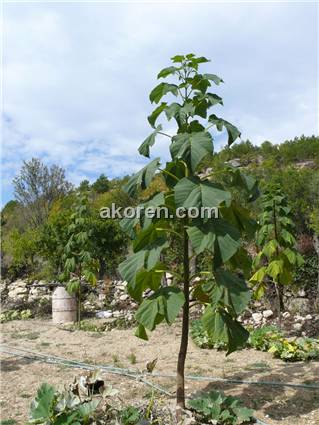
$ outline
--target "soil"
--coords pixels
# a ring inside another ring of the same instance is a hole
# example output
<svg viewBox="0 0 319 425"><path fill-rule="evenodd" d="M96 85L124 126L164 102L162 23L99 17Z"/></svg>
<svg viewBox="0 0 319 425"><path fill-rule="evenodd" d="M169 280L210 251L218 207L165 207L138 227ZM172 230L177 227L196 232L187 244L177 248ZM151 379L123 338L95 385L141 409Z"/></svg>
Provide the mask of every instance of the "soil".
<svg viewBox="0 0 319 425"><path fill-rule="evenodd" d="M50 320L9 321L1 325L2 343L12 347L21 348L89 363L102 364L141 370L145 370L148 362L158 357L155 372L175 373L176 360L179 347L180 323L171 327L159 326L150 336L149 342L135 338L133 329L113 330L102 334L77 330L72 332L53 325ZM248 349L226 356L224 352L199 349L190 341L186 367L186 373L190 375L212 376L222 378L261 381L272 381L313 384L318 383L319 369L319 362L309 362L285 363L278 359L274 359L271 354ZM319 390L310 389L240 384L199 382L187 381L187 396L194 396L198 391L216 389L241 398L246 406L254 409L257 418L270 425L319 425ZM2 363L1 384L1 420L14 419L18 425L26 423L30 403L41 383L47 382L60 388L72 382L75 377L86 372L61 366L45 364L32 360L1 354ZM108 374L103 376L106 382L110 383L121 392L121 398L130 404L150 395L150 388L141 382L121 376ZM151 377L146 378L164 387L174 393L174 379Z"/></svg>

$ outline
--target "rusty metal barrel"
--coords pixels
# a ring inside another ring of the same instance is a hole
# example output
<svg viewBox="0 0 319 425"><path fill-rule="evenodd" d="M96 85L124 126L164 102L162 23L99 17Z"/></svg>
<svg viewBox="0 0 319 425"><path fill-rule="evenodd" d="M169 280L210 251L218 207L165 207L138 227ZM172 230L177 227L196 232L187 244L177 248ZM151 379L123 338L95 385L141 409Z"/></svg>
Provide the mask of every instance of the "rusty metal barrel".
<svg viewBox="0 0 319 425"><path fill-rule="evenodd" d="M64 287L60 286L54 290L52 297L52 319L55 324L62 323L75 322L77 319L77 302L76 298L68 293Z"/></svg>

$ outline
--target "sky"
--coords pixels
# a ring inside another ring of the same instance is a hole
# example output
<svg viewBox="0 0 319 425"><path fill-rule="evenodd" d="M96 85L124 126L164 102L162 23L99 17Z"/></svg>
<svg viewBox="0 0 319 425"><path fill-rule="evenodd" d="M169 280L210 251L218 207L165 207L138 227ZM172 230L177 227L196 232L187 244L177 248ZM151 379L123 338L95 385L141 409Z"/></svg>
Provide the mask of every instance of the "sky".
<svg viewBox="0 0 319 425"><path fill-rule="evenodd" d="M137 148L151 131L146 118L154 108L149 101L148 94L157 83L156 76L159 70L170 65L170 57L191 52L212 59L202 70L221 76L226 83L213 90L224 99L224 106L217 106L213 112L238 126L242 133L242 139L258 144L266 140L277 143L302 135L318 134L318 2L249 2L189 3L93 2L20 2L8 1L3 4L2 77L2 206L13 197L12 179L18 173L23 161L37 156L47 165L58 164L65 169L68 180L77 185L84 179L93 181L102 173L111 178L136 172L147 161L138 155ZM168 157L168 139L160 138L152 151L152 156ZM220 134L215 137L215 146L217 150L226 143L226 135ZM163 124L168 133L173 134L174 127L164 120Z"/></svg>

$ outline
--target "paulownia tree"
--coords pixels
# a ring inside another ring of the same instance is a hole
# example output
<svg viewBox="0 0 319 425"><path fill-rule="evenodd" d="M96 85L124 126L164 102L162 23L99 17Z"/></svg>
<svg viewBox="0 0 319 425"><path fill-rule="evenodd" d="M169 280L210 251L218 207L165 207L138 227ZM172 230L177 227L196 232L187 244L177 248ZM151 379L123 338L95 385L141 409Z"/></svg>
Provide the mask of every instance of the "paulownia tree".
<svg viewBox="0 0 319 425"><path fill-rule="evenodd" d="M92 255L93 250L91 238L92 230L90 223L90 216L87 193L83 192L77 193L73 208L73 212L70 218L70 223L67 230L68 236L68 240L64 248L62 259L64 263L63 272L61 276L61 280L69 281L67 288L68 292L76 294L78 299L78 322L80 325L81 315L81 289L84 280L93 285L96 283L96 274L98 270L97 262Z"/></svg>
<svg viewBox="0 0 319 425"><path fill-rule="evenodd" d="M139 154L150 157L150 149L159 135L168 138L171 160L161 167L159 158L155 158L130 179L124 189L132 196L148 187L155 176L164 179L166 189L155 194L143 204L145 213L135 218L122 220L121 225L133 238L133 253L119 266L120 274L128 283L127 288L129 293L140 305L135 316L139 324L136 333L139 338L148 339L147 331L153 331L162 320L171 326L182 308L182 331L177 366L177 414L179 418L185 405L184 369L188 343L190 305L201 303L205 308L202 320L206 329L214 339L225 342L228 348L228 354L243 346L249 334L236 319L245 308L250 298L250 293L244 279L235 272L241 267L245 253L241 245L241 236L251 224L248 211L236 204L230 192L214 180L214 173L208 176L200 172L202 160L213 152L212 130L227 131L229 146L240 136L239 130L229 122L213 114L209 115L207 110L216 105L223 105L222 98L209 90L214 85L220 85L223 81L217 75L199 72L199 65L210 61L203 57L188 54L172 57L173 65L164 69L158 74L158 78L175 78L175 82L162 82L150 92L150 101L159 105L147 119L154 130L139 147ZM179 239L183 259L178 271L172 269L172 265L165 261L165 251L173 239ZM177 218L176 209L182 207L188 210L204 207L219 209L219 217L209 218L206 214L198 218ZM249 194L256 190L255 182L238 171L229 169L231 183L242 188ZM211 260L208 269L204 271L190 271L190 251L196 255L209 252ZM162 131L162 125L156 122L164 115L168 121L174 119L177 126L176 134L172 136ZM169 212L168 218L156 214L150 219L149 208L165 207ZM174 276L172 286L162 286L162 278L166 271ZM171 103L161 101L164 95L177 98ZM152 290L151 295L145 297L145 290Z"/></svg>
<svg viewBox="0 0 319 425"><path fill-rule="evenodd" d="M254 260L253 265L255 272L249 281L255 286L255 297L259 298L263 296L266 290L267 282L273 282L276 292L278 307L278 313L279 323L281 320L281 312L284 308L283 295L283 285L287 285L291 283L293 279L293 270L297 267L303 264L303 257L295 250L296 240L293 235L294 225L290 216L291 210L284 195L280 186L276 184L272 184L266 189L261 199L262 208L263 210L260 219L260 228L257 234L257 238L256 243L260 250Z"/></svg>

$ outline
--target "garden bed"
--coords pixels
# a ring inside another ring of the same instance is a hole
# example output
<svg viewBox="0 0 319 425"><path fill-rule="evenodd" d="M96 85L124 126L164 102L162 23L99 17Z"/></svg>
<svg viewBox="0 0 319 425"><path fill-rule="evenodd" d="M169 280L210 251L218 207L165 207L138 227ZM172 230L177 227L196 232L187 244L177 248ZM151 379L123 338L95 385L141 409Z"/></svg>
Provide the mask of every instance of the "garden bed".
<svg viewBox="0 0 319 425"><path fill-rule="evenodd" d="M169 329L161 325L150 337L150 342L143 341L135 337L132 329L97 332L59 329L48 320L8 321L1 325L3 344L89 363L109 365L145 371L147 362L158 358L155 371L167 374L175 373L176 360L179 344L180 327L179 323ZM314 384L319 374L319 362L299 362L287 364L268 353L247 349L226 357L224 352L200 349L190 342L189 353L185 372L190 375L213 376L217 378L243 380L289 382L299 384ZM215 383L187 381L187 396L194 396L201 390L223 390L226 394L240 397L246 406L255 410L255 416L270 425L280 424L285 425L316 425L319 421L319 390L297 388L260 386L256 385L237 385L223 382ZM72 382L74 377L81 375L83 371L65 366L40 363L33 360L14 357L2 353L1 398L2 421L12 419L18 424L25 424L30 402L41 383L46 382L60 388L65 384ZM106 374L104 380L120 390L121 398L128 403L139 403L150 396L151 389L142 383L125 377ZM149 379L170 391L174 391L174 380L167 378L154 378ZM173 399L158 394L166 405L174 403Z"/></svg>

